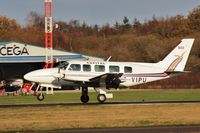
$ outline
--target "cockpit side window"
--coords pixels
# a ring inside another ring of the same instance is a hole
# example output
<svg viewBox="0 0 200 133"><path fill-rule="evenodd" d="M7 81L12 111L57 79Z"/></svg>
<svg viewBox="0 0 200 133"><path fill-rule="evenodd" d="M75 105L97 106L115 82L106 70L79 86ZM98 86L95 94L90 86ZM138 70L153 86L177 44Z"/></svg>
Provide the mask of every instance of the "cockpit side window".
<svg viewBox="0 0 200 133"><path fill-rule="evenodd" d="M71 64L69 68L70 71L81 71L81 65L79 64Z"/></svg>
<svg viewBox="0 0 200 133"><path fill-rule="evenodd" d="M60 64L59 67L59 68L64 69L66 69L69 64L68 62L64 62Z"/></svg>
<svg viewBox="0 0 200 133"><path fill-rule="evenodd" d="M103 65L95 65L95 72L105 72L105 66Z"/></svg>
<svg viewBox="0 0 200 133"><path fill-rule="evenodd" d="M83 71L87 72L91 71L91 65L83 65Z"/></svg>

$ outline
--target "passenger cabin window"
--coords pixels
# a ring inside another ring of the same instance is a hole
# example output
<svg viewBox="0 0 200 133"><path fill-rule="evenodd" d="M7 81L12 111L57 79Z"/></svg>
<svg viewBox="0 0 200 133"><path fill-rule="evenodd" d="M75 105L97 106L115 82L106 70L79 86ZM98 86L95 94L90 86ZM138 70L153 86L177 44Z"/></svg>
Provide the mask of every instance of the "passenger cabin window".
<svg viewBox="0 0 200 133"><path fill-rule="evenodd" d="M103 65L95 65L95 71L98 72L105 72L105 66Z"/></svg>
<svg viewBox="0 0 200 133"><path fill-rule="evenodd" d="M91 71L91 65L83 65L83 71L87 72Z"/></svg>
<svg viewBox="0 0 200 133"><path fill-rule="evenodd" d="M132 73L132 67L126 67L128 66L124 67L124 72L127 73Z"/></svg>
<svg viewBox="0 0 200 133"><path fill-rule="evenodd" d="M109 72L119 72L119 66L109 66Z"/></svg>
<svg viewBox="0 0 200 133"><path fill-rule="evenodd" d="M69 68L70 71L81 71L81 65L79 64L71 64Z"/></svg>

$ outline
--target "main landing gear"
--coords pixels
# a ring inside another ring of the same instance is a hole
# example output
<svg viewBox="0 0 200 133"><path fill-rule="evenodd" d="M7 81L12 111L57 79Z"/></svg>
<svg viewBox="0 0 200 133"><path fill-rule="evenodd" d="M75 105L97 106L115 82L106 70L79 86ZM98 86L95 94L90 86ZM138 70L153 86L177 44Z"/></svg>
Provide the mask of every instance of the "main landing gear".
<svg viewBox="0 0 200 133"><path fill-rule="evenodd" d="M82 97L81 95L80 99L83 103L87 103L89 100L88 91L88 87L82 87Z"/></svg>
<svg viewBox="0 0 200 133"><path fill-rule="evenodd" d="M98 88L99 93L97 97L97 99L99 102L100 103L104 103L107 99L112 98L113 98L113 94L109 93L109 94L104 91L105 90L99 89ZM80 98L80 99L82 103L88 103L89 99L88 92L88 87L82 87L82 94Z"/></svg>

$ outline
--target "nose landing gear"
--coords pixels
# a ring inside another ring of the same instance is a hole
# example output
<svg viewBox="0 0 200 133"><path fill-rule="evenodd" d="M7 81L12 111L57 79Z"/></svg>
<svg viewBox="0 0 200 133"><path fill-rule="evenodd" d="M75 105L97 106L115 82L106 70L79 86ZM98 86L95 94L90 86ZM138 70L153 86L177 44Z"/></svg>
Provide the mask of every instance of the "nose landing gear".
<svg viewBox="0 0 200 133"><path fill-rule="evenodd" d="M40 93L38 93L37 98L38 101L43 101L45 97L44 98L43 90L42 92L43 87L39 84L37 87L36 91L37 93L39 89L40 91Z"/></svg>
<svg viewBox="0 0 200 133"><path fill-rule="evenodd" d="M37 100L39 101L43 101L44 99L44 94L43 93L39 93L37 96Z"/></svg>

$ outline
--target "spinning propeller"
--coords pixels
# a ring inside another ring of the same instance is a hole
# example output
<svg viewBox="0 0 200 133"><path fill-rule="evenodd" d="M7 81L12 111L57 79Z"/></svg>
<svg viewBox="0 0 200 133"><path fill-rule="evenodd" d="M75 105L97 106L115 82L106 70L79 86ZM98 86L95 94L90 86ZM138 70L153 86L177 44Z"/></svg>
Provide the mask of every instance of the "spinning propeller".
<svg viewBox="0 0 200 133"><path fill-rule="evenodd" d="M58 73L56 73L53 75L56 79L57 78L59 84L60 84L60 80L64 78L65 76L66 75L62 72L60 71L62 70L61 63L59 63L58 69Z"/></svg>

